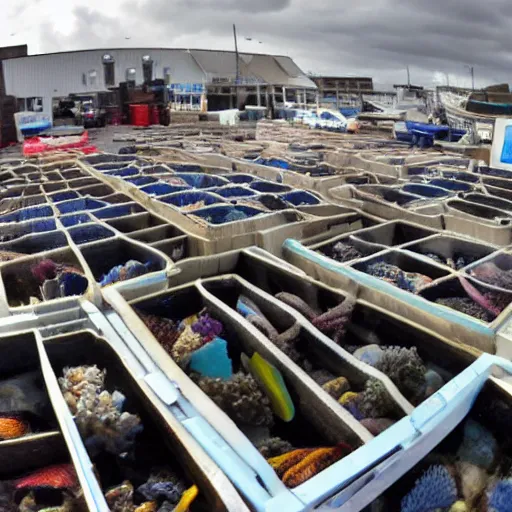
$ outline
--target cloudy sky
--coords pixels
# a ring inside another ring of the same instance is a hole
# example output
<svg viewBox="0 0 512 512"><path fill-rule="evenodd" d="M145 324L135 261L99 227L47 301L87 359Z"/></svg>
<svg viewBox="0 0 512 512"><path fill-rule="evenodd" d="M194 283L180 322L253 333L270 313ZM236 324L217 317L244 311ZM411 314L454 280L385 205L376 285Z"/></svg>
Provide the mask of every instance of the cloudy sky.
<svg viewBox="0 0 512 512"><path fill-rule="evenodd" d="M499 82L511 82L512 60L512 3L508 0L428 0L362 0L358 2L342 0L18 0L0 0L3 15L0 19L0 46L28 43L30 54L100 47L178 47L233 49L232 23L237 23L240 51L284 54L293 57L303 70L323 74L373 76L376 83L388 84L406 81L406 65L410 67L412 82L427 85L437 82L465 86L470 86L469 64L475 67L476 86Z"/></svg>

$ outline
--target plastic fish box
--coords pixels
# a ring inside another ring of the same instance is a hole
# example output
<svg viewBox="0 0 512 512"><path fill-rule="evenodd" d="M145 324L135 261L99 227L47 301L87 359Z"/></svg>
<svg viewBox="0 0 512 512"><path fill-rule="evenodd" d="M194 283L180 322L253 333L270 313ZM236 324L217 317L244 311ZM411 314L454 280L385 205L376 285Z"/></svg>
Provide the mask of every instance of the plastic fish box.
<svg viewBox="0 0 512 512"><path fill-rule="evenodd" d="M361 449L358 458L353 453L341 461L346 465L341 471L345 470L344 483L336 496L329 498L320 505L317 510L325 511L336 510L342 512L352 512L364 510L427 455L456 429L462 429L461 425L466 418L473 418L480 422L494 399L510 408L511 398L510 387L506 387L491 375L496 374L512 373L512 366L510 362L502 358L485 354L431 397L428 401L418 406L410 416L405 418ZM340 472L335 472L329 467L325 472L328 478L340 478ZM503 439L504 432L501 425L488 424L487 429L496 428ZM472 411L481 394L478 412L474 415Z"/></svg>
<svg viewBox="0 0 512 512"><path fill-rule="evenodd" d="M170 278L170 290L158 291L158 283L148 281L146 289L151 295L143 297L144 287L127 286L104 292L105 298L121 316L127 326L165 373L174 378L182 391L222 436L258 473L271 495L262 504L249 487L241 489L257 510L310 510L329 497L335 495L344 482L333 477L325 480L323 472L289 492L281 490L265 467L255 456L254 450L219 410L210 410L210 402L197 389L161 347L132 309L136 308L147 313L180 318L206 305L212 313L224 323L230 340L233 335L246 350L258 350L283 373L288 386L304 398L299 401L301 414L330 439L344 431L348 436L347 425L366 443L353 453L357 461L360 452L366 462L371 455L365 446L369 443L357 424L342 414L335 420L336 401L332 401L329 415L324 407L333 398L323 396L322 392L288 359L258 331L250 328L242 318L232 310L237 294L243 293L256 303L273 322L280 322L283 330L295 319L312 337L308 345L317 354L323 353L324 364L338 365L355 380L369 377L387 379L344 351L311 327L307 319L267 294L285 291L296 294L314 305L332 306L343 297L340 291L312 280L299 271L259 250L245 250L189 260L177 264L178 273ZM362 327L372 315L379 315L381 322L390 321L394 326L382 324L383 333L399 332L404 334L404 338L418 345L452 371L460 372L475 360L477 352L465 349L455 343L448 343L406 320L359 300L357 305L364 311ZM395 388L393 397L411 412L413 408ZM134 298L127 304L118 294ZM331 475L338 474L336 467L343 459L332 467ZM280 491L276 495L272 489ZM226 274L219 274L219 269Z"/></svg>
<svg viewBox="0 0 512 512"><path fill-rule="evenodd" d="M349 286L360 286L360 297L400 315L405 316L417 323L425 326L447 337L476 347L481 350L491 353L495 352L495 335L498 328L508 317L510 306L506 307L498 317L491 321L483 321L434 302L438 299L448 297L468 297L459 282L457 271L449 270L449 275L432 286L420 291L420 296L398 288L392 284L359 271L345 264L337 262L304 246L298 241L287 239L283 248L286 259L316 278L337 284L343 288ZM443 291L448 282L459 283L453 290L450 288ZM356 259L351 265L358 264Z"/></svg>

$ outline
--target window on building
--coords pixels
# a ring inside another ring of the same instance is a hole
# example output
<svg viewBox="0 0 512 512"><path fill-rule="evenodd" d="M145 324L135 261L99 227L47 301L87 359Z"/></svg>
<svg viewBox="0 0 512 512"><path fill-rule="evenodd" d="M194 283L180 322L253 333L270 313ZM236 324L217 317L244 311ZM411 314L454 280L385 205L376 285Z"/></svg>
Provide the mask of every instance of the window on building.
<svg viewBox="0 0 512 512"><path fill-rule="evenodd" d="M142 59L143 77L144 84L152 81L153 79L153 61L149 55L145 55Z"/></svg>
<svg viewBox="0 0 512 512"><path fill-rule="evenodd" d="M126 77L125 77L127 82L131 81L135 82L136 80L136 69L134 68L128 68L126 71Z"/></svg>
<svg viewBox="0 0 512 512"><path fill-rule="evenodd" d="M95 70L90 70L88 73L88 83L90 87L96 87L97 85L97 71Z"/></svg>
<svg viewBox="0 0 512 512"><path fill-rule="evenodd" d="M43 110L43 98L41 97L30 97L32 98L27 98L26 103L26 109L27 111L38 112L42 112Z"/></svg>
<svg viewBox="0 0 512 512"><path fill-rule="evenodd" d="M115 61L112 55L108 54L103 55L104 81L106 87L111 87L116 85L115 78Z"/></svg>
<svg viewBox="0 0 512 512"><path fill-rule="evenodd" d="M22 112L26 110L26 102L25 98L17 98L17 112Z"/></svg>

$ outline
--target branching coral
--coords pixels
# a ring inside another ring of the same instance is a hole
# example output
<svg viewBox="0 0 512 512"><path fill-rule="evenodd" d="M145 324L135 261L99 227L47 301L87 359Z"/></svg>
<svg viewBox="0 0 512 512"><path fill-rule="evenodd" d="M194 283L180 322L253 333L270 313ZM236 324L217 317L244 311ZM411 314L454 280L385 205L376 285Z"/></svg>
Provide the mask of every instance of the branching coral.
<svg viewBox="0 0 512 512"><path fill-rule="evenodd" d="M192 375L199 387L224 411L237 423L259 426L272 426L274 422L272 410L270 406L270 401L260 388L258 384L252 376L240 372L233 375L232 379L226 380L207 378L202 378L196 375Z"/></svg>
<svg viewBox="0 0 512 512"><path fill-rule="evenodd" d="M381 371L389 377L402 392L406 398L416 405L424 399L426 390L426 385L425 374L427 370L417 352L417 348L413 347L409 349L401 347L387 347L382 356L376 364L375 368Z"/></svg>
<svg viewBox="0 0 512 512"><path fill-rule="evenodd" d="M180 334L173 346L171 350L171 356L178 364L182 365L186 364L188 356L194 351L202 347L205 343L201 335L193 331L191 326L186 326L184 330Z"/></svg>
<svg viewBox="0 0 512 512"><path fill-rule="evenodd" d="M122 411L125 399L124 395L117 391L111 394L104 389L105 372L100 371L96 366L84 367L65 368L59 382L64 397L71 411L74 415L76 424L90 451L95 452L103 449L114 454L122 454L131 448L136 436L142 429L139 416Z"/></svg>

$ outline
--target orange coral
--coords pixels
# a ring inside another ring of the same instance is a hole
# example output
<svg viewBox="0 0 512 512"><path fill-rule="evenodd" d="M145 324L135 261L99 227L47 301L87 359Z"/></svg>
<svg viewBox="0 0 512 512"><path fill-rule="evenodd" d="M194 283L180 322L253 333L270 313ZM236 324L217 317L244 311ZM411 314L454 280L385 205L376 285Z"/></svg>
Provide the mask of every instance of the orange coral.
<svg viewBox="0 0 512 512"><path fill-rule="evenodd" d="M314 452L317 449L312 448L310 449L298 449L282 455L268 459L269 464L270 464L280 478L291 468L297 464L307 456Z"/></svg>
<svg viewBox="0 0 512 512"><path fill-rule="evenodd" d="M16 417L0 417L0 439L3 440L15 439L23 436L30 432L30 428L27 422L23 421Z"/></svg>
<svg viewBox="0 0 512 512"><path fill-rule="evenodd" d="M282 479L283 483L289 488L294 488L305 482L342 458L351 452L351 447L341 444L332 448L319 448L310 453L294 466L287 470Z"/></svg>

